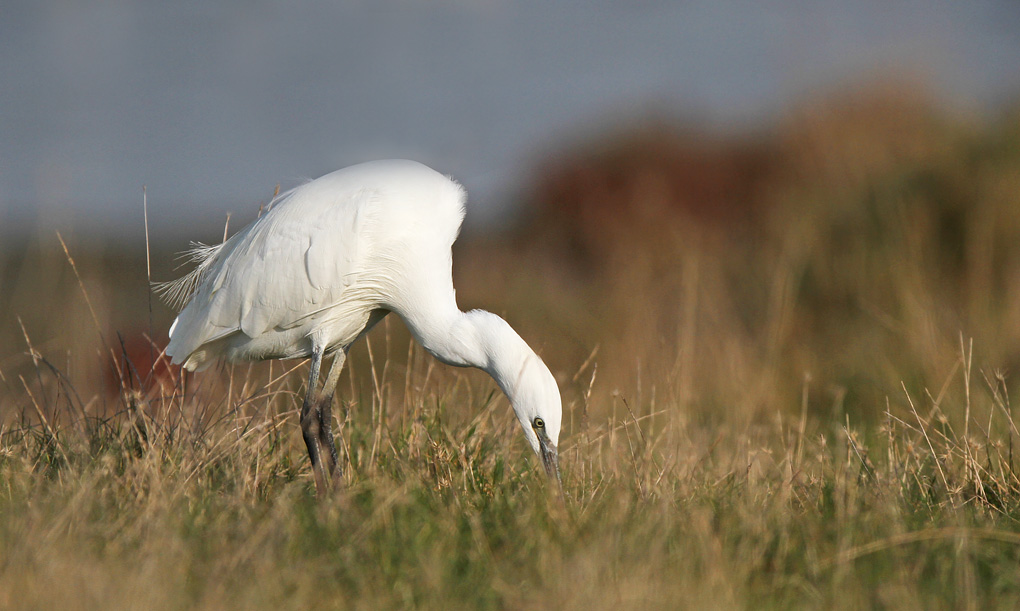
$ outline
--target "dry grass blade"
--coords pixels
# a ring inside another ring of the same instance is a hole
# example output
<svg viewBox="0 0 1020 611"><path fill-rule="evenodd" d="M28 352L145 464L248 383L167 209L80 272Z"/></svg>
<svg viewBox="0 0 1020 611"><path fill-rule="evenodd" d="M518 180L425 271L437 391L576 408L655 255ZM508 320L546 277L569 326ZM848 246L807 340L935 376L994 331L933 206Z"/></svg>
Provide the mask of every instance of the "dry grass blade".
<svg viewBox="0 0 1020 611"><path fill-rule="evenodd" d="M931 455L936 465L944 486L946 490L950 490L949 484L942 466L940 456L936 451L927 433L925 424L920 417L908 392L905 385L901 381L901 386L910 406L911 410L915 417L918 423L918 427L924 438L931 452Z"/></svg>
<svg viewBox="0 0 1020 611"><path fill-rule="evenodd" d="M966 538L981 539L1009 544L1015 546L1020 546L1020 533L1002 530L983 528L953 527L944 527L903 533L864 544L845 551L832 558L822 560L819 567L824 570L840 564L846 564L869 555L901 546L929 541Z"/></svg>

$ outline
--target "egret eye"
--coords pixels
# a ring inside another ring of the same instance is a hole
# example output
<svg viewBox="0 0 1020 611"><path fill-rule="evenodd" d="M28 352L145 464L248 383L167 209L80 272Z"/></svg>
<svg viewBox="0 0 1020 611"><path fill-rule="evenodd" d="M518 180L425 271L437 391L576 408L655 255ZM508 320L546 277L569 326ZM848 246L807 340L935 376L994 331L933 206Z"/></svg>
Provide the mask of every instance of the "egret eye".
<svg viewBox="0 0 1020 611"><path fill-rule="evenodd" d="M535 418L533 422L534 427L539 429L544 428L545 424L543 419L541 418Z"/></svg>

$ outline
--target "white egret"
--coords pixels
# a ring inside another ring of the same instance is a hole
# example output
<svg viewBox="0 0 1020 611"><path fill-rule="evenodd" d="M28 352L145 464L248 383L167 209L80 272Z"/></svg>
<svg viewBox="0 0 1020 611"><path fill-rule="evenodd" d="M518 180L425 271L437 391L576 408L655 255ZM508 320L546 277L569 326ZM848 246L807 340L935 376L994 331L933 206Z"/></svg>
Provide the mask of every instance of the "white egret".
<svg viewBox="0 0 1020 611"><path fill-rule="evenodd" d="M265 214L218 246L197 246L188 253L199 265L184 277L160 287L173 306L184 306L171 328L167 355L190 371L203 369L216 360L237 361L311 357L311 369L300 421L319 494L328 489L338 474L336 449L331 429L331 407L336 383L351 344L392 311L401 316L420 345L441 361L454 366L479 368L489 373L507 396L528 441L551 479L559 483L557 449L562 409L558 386L546 365L504 319L483 310L460 311L452 281L452 248L465 214L465 193L458 183L423 165L408 160L375 161L342 169L309 182L277 197ZM318 385L323 357L334 354L334 362L320 390Z"/></svg>

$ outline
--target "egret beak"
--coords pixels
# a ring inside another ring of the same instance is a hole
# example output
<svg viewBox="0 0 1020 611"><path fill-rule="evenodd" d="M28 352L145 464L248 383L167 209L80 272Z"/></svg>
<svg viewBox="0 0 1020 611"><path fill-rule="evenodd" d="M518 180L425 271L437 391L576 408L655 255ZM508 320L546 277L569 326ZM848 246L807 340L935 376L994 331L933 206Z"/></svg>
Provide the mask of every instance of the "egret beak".
<svg viewBox="0 0 1020 611"><path fill-rule="evenodd" d="M550 480L555 481L559 492L562 496L562 484L558 464L558 455L556 447L552 445L544 434L537 434L540 447L540 454L543 465Z"/></svg>

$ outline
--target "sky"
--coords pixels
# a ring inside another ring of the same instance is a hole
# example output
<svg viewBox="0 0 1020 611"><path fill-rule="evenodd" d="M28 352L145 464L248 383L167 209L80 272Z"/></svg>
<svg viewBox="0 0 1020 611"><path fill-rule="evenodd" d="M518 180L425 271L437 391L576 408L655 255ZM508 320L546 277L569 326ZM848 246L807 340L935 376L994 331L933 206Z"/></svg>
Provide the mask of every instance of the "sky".
<svg viewBox="0 0 1020 611"><path fill-rule="evenodd" d="M949 105L989 113L1020 98L1020 5L1012 0L928 1L789 0L778 2L567 2L486 0L435 2L319 2L110 0L106 1L2 0L0 4L0 240L36 226L135 238L140 235L142 187L146 186L151 228L156 234L207 238L228 212L249 219L279 184L285 189L348 164L381 157L415 158L459 179L469 191L469 221L498 225L514 209L514 194L547 154L579 134L597 133L647 113L666 114L717 130L737 132L766 126L809 97L871 78L902 74L921 80Z"/></svg>

